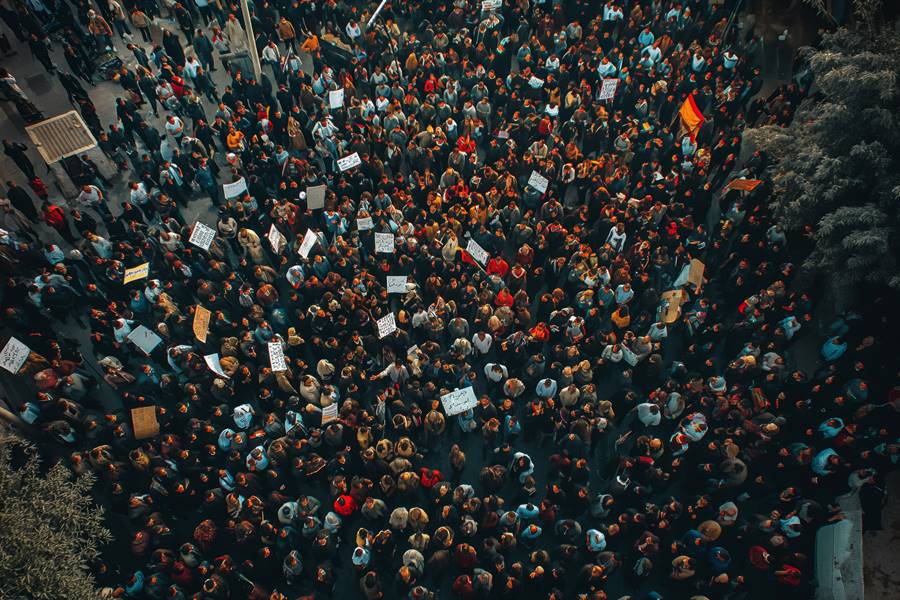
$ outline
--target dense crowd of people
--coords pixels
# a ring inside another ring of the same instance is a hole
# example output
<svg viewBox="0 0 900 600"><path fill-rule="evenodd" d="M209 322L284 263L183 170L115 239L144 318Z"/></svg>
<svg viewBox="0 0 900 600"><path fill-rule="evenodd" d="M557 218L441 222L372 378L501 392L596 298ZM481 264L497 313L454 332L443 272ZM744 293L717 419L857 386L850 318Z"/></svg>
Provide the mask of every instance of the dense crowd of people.
<svg viewBox="0 0 900 600"><path fill-rule="evenodd" d="M897 463L896 363L877 336L877 303L818 326L816 295L793 287L807 239L787 237L767 210L766 156L741 151L743 128L763 123L787 125L807 89L789 82L763 97L757 37L728 25L733 3L663 0L480 3L473 1L394 3L368 26L374 7L331 0L251 1L253 32L264 70L259 80L240 57L249 42L239 4L217 1L27 0L0 16L61 84L129 185L123 194L85 157L86 181L73 201L9 180L0 218L3 324L33 351L20 371L36 388L17 414L67 455L75 472L93 471L122 554L107 552L92 569L107 598L338 598L461 599L748 598L810 594L815 532L842 517L838 496L859 492L868 528L878 528L884 476ZM118 70L117 121L103 125L88 90L98 77L96 55L109 49L134 56ZM196 225L182 217L182 207L210 201L218 212L209 249L190 241ZM154 406L159 434L136 440L129 409ZM478 404L458 414L447 414L442 395L471 386ZM801 337L816 340L817 368L801 370L791 347ZM21 143L7 139L3 148L32 184L36 173ZM46 56L50 23L65 54L65 67ZM693 130L678 117L687 102L706 119ZM143 326L162 341L144 352L133 334ZM193 329L198 306L212 311L205 338ZM147 263L148 275L125 284L126 271ZM219 91L209 74L227 69L231 82ZM388 293L387 276L406 276L400 293ZM103 387L115 390L115 410L99 402ZM390 314L397 328L384 336L376 324ZM327 186L322 208L308 206L320 185ZM72 338L75 327L90 330L89 345ZM600 97L609 80L617 81L612 97ZM151 34L167 16L158 45ZM221 186L244 180L236 195Z"/></svg>

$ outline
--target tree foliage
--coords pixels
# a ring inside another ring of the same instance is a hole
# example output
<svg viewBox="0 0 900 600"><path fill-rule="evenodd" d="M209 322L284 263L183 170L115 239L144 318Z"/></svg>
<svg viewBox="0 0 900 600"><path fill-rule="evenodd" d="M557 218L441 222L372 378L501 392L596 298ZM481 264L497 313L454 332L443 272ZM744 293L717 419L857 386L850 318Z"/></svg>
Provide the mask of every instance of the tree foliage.
<svg viewBox="0 0 900 600"><path fill-rule="evenodd" d="M0 599L95 600L99 596L88 568L89 563L99 555L98 546L110 540L112 535L103 527L102 510L91 502L91 493L94 477L87 474L75 478L70 470L60 463L42 473L40 459L34 447L16 438L7 437L0 440Z"/></svg>
<svg viewBox="0 0 900 600"><path fill-rule="evenodd" d="M870 12L858 15L858 29L842 28L825 36L819 48L801 49L814 76L814 92L798 111L789 127L768 126L748 131L748 138L773 159L772 175L774 183L773 212L788 231L813 226L815 246L805 266L827 273L838 283L851 285L863 282L886 283L900 289L900 273L896 259L900 250L900 210L900 60L900 36L889 28L871 23L871 2L856 3Z"/></svg>

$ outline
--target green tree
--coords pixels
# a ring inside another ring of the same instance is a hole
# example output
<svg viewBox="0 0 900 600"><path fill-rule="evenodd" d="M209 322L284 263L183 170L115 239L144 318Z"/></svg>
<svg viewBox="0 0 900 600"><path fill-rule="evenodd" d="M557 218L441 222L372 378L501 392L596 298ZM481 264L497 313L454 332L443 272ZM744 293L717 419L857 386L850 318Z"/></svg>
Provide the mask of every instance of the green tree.
<svg viewBox="0 0 900 600"><path fill-rule="evenodd" d="M91 501L91 491L95 477L87 473L76 478L64 464L57 463L44 473L36 449L28 443L0 432L0 599L95 600L99 597L88 564L99 555L98 545L111 540L111 534L103 526L102 510Z"/></svg>
<svg viewBox="0 0 900 600"><path fill-rule="evenodd" d="M797 230L812 225L815 245L804 266L827 274L839 286L867 283L888 284L900 290L900 273L896 260L900 252L900 104L900 36L877 17L881 4L872 0L856 1L855 5L856 25L825 34L819 48L800 49L813 74L812 95L799 109L789 127L768 126L748 131L747 138L773 160L774 193L771 198L775 215L786 230Z"/></svg>

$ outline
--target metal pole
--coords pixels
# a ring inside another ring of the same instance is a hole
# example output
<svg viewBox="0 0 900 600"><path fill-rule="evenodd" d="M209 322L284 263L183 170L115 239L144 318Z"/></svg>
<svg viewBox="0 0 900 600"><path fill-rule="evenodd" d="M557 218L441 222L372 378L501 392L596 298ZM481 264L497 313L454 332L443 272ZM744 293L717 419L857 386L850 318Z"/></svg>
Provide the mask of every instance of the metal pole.
<svg viewBox="0 0 900 600"><path fill-rule="evenodd" d="M382 0L369 20L366 25L366 29L369 29L384 7L388 0Z"/></svg>
<svg viewBox="0 0 900 600"><path fill-rule="evenodd" d="M257 83L262 81L262 71L255 42L255 37L252 24L251 17L247 0L240 0L241 7L248 40L248 48Z"/></svg>

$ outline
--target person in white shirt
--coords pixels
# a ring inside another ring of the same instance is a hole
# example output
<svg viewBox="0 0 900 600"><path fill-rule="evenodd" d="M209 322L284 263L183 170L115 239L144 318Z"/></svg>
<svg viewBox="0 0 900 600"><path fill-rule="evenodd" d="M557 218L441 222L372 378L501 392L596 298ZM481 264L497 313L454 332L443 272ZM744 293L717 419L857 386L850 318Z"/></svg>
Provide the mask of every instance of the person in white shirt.
<svg viewBox="0 0 900 600"><path fill-rule="evenodd" d="M541 398L551 398L555 397L557 390L557 382L550 378L545 378L538 383L535 390L536 395Z"/></svg>
<svg viewBox="0 0 900 600"><path fill-rule="evenodd" d="M484 368L485 375L488 380L494 383L499 383L505 380L508 376L508 370L506 366L498 363L487 363Z"/></svg>
<svg viewBox="0 0 900 600"><path fill-rule="evenodd" d="M481 355L486 355L490 350L493 340L491 335L483 331L480 331L473 336L472 340L472 344L476 351Z"/></svg>
<svg viewBox="0 0 900 600"><path fill-rule="evenodd" d="M184 125L180 118L174 115L170 115L167 119L165 126L166 132L173 137L176 141L180 141L184 134Z"/></svg>
<svg viewBox="0 0 900 600"><path fill-rule="evenodd" d="M197 74L197 69L203 66L196 57L192 56L187 58L183 69L184 74L189 77L191 81L195 81Z"/></svg>
<svg viewBox="0 0 900 600"><path fill-rule="evenodd" d="M355 20L351 20L345 27L345 31L350 40L354 42L362 35L361 29Z"/></svg>
<svg viewBox="0 0 900 600"><path fill-rule="evenodd" d="M381 372L371 376L371 381L376 381L385 377L389 377L394 384L404 384L409 378L409 371L400 359L397 359L389 365Z"/></svg>
<svg viewBox="0 0 900 600"><path fill-rule="evenodd" d="M95 185L88 184L84 185L76 200L77 205L93 209L99 213L106 222L111 222L113 217L110 210L105 201L103 192Z"/></svg>
<svg viewBox="0 0 900 600"><path fill-rule="evenodd" d="M277 46L274 41L270 41L263 49L260 57L263 63L270 65L273 72L273 76L277 78L281 59L281 54Z"/></svg>
<svg viewBox="0 0 900 600"><path fill-rule="evenodd" d="M646 402L637 405L635 409L637 413L638 418L645 427L652 427L660 424L662 416L658 405Z"/></svg>
<svg viewBox="0 0 900 600"><path fill-rule="evenodd" d="M606 239L605 243L610 245L610 246L615 252L619 253L623 250L627 236L625 229L624 223L620 222L615 224L610 230Z"/></svg>
<svg viewBox="0 0 900 600"><path fill-rule="evenodd" d="M659 342L667 337L667 328L665 324L661 322L657 322L651 326L647 334L648 337L655 342Z"/></svg>

